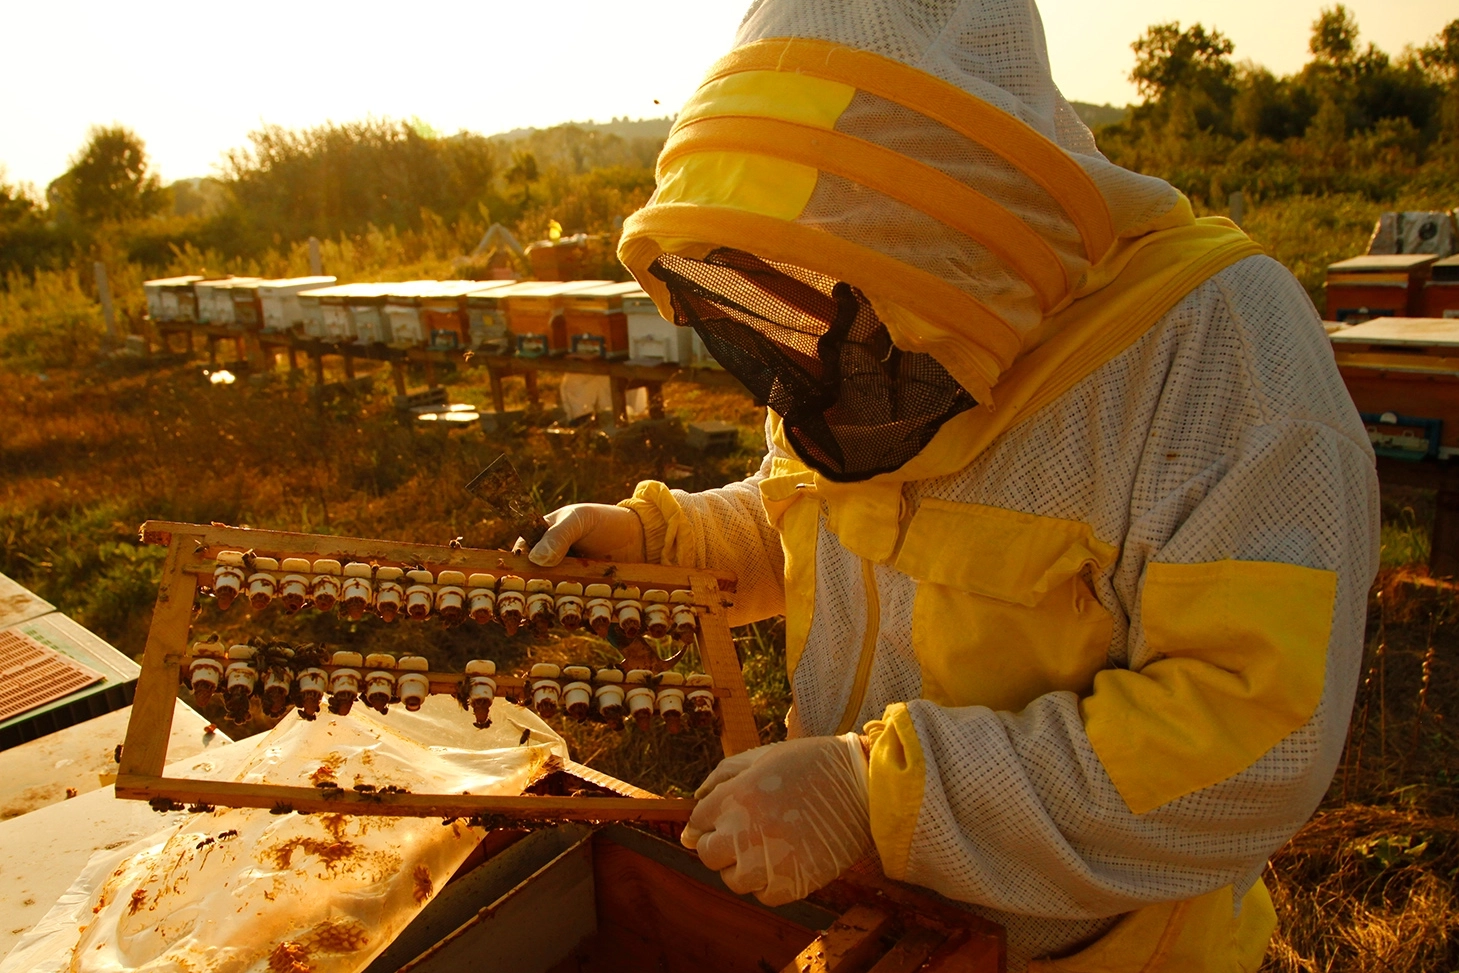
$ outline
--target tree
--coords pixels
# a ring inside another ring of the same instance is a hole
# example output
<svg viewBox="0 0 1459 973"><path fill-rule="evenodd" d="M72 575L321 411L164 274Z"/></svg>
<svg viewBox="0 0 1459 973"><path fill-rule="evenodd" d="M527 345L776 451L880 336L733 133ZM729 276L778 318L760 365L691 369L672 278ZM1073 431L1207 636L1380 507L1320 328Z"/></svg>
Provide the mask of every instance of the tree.
<svg viewBox="0 0 1459 973"><path fill-rule="evenodd" d="M1459 81L1459 18L1448 23L1431 43L1420 49L1419 56L1424 66L1444 78L1452 82Z"/></svg>
<svg viewBox="0 0 1459 973"><path fill-rule="evenodd" d="M51 184L47 193L58 205L63 214L83 224L93 226L111 222L121 222L152 216L166 205L167 199L156 174L152 171L142 140L131 130L119 125L92 127L87 142L73 159L67 172Z"/></svg>
<svg viewBox="0 0 1459 973"><path fill-rule="evenodd" d="M1318 61L1336 67L1342 67L1352 63L1356 54L1359 30L1355 18L1342 3L1332 8L1323 8L1317 20L1313 22L1311 36L1309 40L1309 50Z"/></svg>
<svg viewBox="0 0 1459 973"><path fill-rule="evenodd" d="M1178 90L1199 90L1209 92L1230 87L1236 71L1229 57L1234 49L1233 43L1217 30L1208 31L1199 23L1184 31L1177 22L1149 26L1145 35L1131 44L1136 56L1136 66L1130 76L1142 96L1149 100L1157 100Z"/></svg>
<svg viewBox="0 0 1459 973"><path fill-rule="evenodd" d="M507 182L511 185L518 185L522 187L523 195L522 205L525 208L531 205L530 190L531 185L539 180L540 176L536 156L532 152L519 150L513 153L511 166L505 174Z"/></svg>
<svg viewBox="0 0 1459 973"><path fill-rule="evenodd" d="M1178 21L1151 26L1132 46L1136 56L1136 65L1130 76L1146 100L1140 111L1146 119L1170 127L1172 132L1229 132L1231 121L1231 104L1236 92L1236 70L1231 60L1234 44L1221 33L1197 24L1183 31Z"/></svg>

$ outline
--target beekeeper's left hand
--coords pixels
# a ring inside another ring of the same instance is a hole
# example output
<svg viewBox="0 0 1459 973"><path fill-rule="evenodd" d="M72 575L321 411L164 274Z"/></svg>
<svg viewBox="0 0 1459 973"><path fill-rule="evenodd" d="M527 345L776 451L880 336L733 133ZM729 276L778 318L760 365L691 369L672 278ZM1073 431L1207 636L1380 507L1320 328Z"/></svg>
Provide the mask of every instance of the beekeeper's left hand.
<svg viewBox="0 0 1459 973"><path fill-rule="evenodd" d="M868 762L859 735L851 733L836 737L808 737L770 745L728 759L734 773L712 774L697 796L701 797L681 838L683 845L696 849L705 865L719 871L729 888L738 893L752 893L766 905L778 905L799 899L825 885L874 850L869 821Z"/></svg>

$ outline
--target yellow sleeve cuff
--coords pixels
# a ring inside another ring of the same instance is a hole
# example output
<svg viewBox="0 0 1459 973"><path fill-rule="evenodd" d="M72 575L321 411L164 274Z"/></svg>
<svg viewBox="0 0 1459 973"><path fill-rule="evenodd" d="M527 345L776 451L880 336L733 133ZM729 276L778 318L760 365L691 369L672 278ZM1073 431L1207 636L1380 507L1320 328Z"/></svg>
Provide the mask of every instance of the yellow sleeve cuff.
<svg viewBox="0 0 1459 973"><path fill-rule="evenodd" d="M693 545L682 507L670 488L658 481L642 481L636 486L633 496L619 502L618 506L632 510L639 518L643 528L646 562L681 567L695 567Z"/></svg>
<svg viewBox="0 0 1459 973"><path fill-rule="evenodd" d="M864 730L871 743L868 777L871 830L886 876L900 880L906 878L911 844L919 816L925 787L926 765L915 726L905 703L894 703L887 708L882 719L867 723Z"/></svg>

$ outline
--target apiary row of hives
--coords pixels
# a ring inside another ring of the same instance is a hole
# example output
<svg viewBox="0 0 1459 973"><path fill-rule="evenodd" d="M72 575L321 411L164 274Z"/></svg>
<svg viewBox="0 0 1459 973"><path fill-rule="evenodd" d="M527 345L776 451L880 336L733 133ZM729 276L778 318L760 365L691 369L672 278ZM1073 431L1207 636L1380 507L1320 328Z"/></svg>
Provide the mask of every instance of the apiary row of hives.
<svg viewBox="0 0 1459 973"><path fill-rule="evenodd" d="M149 315L158 323L207 325L236 331L287 334L339 344L446 350L468 349L480 353L539 358L558 354L715 368L713 360L690 329L677 327L663 318L637 283L595 280L549 281L460 280L338 284L330 276L272 280L244 277L215 279L187 276L145 282Z"/></svg>

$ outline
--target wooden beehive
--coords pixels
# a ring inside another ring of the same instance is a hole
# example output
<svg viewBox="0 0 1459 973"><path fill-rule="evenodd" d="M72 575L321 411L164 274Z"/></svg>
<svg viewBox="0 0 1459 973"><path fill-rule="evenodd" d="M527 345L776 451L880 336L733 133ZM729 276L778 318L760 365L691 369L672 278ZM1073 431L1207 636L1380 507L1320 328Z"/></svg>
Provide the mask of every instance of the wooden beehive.
<svg viewBox="0 0 1459 973"><path fill-rule="evenodd" d="M506 288L516 283L513 279L496 281L477 281L479 287L466 295L465 302L471 348L494 354L506 354L512 350L503 297Z"/></svg>
<svg viewBox="0 0 1459 973"><path fill-rule="evenodd" d="M426 344L426 336L421 317L421 298L435 282L416 280L381 286L377 326L367 326L365 331L370 337L369 342L357 332L357 338L363 343L379 342L409 347ZM356 319L357 326L370 318L367 314Z"/></svg>
<svg viewBox="0 0 1459 973"><path fill-rule="evenodd" d="M291 331L305 323L304 311L297 296L302 292L334 284L337 278L330 276L311 276L263 281L258 282L258 294L263 330L267 332L280 333Z"/></svg>
<svg viewBox="0 0 1459 973"><path fill-rule="evenodd" d="M232 298L234 318L232 327L239 330L257 332L263 329L262 307L259 298L259 286L263 281L259 279L245 279L233 282L225 292Z"/></svg>
<svg viewBox="0 0 1459 973"><path fill-rule="evenodd" d="M232 277L215 280L200 280L194 284L197 307L197 322L203 324L225 327L232 327L235 321L233 304L230 288L237 284L256 283L261 279L253 277Z"/></svg>
<svg viewBox="0 0 1459 973"><path fill-rule="evenodd" d="M348 334L360 345L387 344L409 347L418 344L419 324L417 315L414 320L414 331L410 326L411 322L404 323L403 334L396 327L398 319L389 313L390 302L396 294L410 294L424 282L413 281L397 284L362 283L353 285L350 291L343 296L348 318Z"/></svg>
<svg viewBox="0 0 1459 973"><path fill-rule="evenodd" d="M508 326L515 340L517 354L527 358L566 353L569 349L567 321L563 311L563 295L610 282L597 280L592 281L528 281L513 285L504 292Z"/></svg>
<svg viewBox="0 0 1459 973"><path fill-rule="evenodd" d="M1386 455L1415 459L1432 458L1445 459L1459 452L1459 319L1409 318L1382 318L1333 332L1330 336L1339 369L1346 386L1366 425L1376 448ZM1424 448L1419 450L1419 439L1425 440Z"/></svg>
<svg viewBox="0 0 1459 973"><path fill-rule="evenodd" d="M494 832L484 840L481 864L462 870L365 972L453 973L468 969L476 973L743 973L749 971L808 973L1001 973L1005 966L1004 932L996 924L884 878L874 860L866 862L801 902L771 908L729 892L717 874L704 867L693 854L660 836L617 824L596 828L570 824L527 833Z"/></svg>
<svg viewBox="0 0 1459 973"><path fill-rule="evenodd" d="M469 294L482 288L482 282L467 280L444 280L436 282L429 292L422 295L420 302L422 329L431 348L439 350L454 350L471 346L471 335L466 300Z"/></svg>
<svg viewBox="0 0 1459 973"><path fill-rule="evenodd" d="M1459 317L1459 256L1454 256L1435 262L1431 267L1431 278L1424 284L1422 317L1447 318Z"/></svg>
<svg viewBox="0 0 1459 973"><path fill-rule="evenodd" d="M627 320L623 307L624 295L641 291L636 281L601 284L563 294L563 313L568 334L568 352L575 356L587 358L625 358L629 352Z"/></svg>
<svg viewBox="0 0 1459 973"><path fill-rule="evenodd" d="M1423 290L1436 256L1431 254L1401 254L1397 255L1365 255L1329 265L1325 287L1325 319L1353 325L1379 317L1411 317L1421 315Z"/></svg>
<svg viewBox="0 0 1459 973"><path fill-rule="evenodd" d="M200 274L176 277L156 279L144 282L143 286L149 315L156 322L170 322L190 319L179 318L179 294L186 288L190 288L196 282L204 279Z"/></svg>
<svg viewBox="0 0 1459 973"><path fill-rule="evenodd" d="M623 294L622 303L625 316L630 360L654 364L667 362L687 366L692 365L694 355L691 329L678 327L661 316L655 304L645 291L640 288Z"/></svg>
<svg viewBox="0 0 1459 973"><path fill-rule="evenodd" d="M313 289L301 293L301 305L306 318L306 335L312 325L319 331L317 337L330 342L351 342L355 340L354 326L350 316L349 303L352 296L358 293L372 293L378 285L366 284L345 284ZM313 323L312 305L317 304L317 323Z"/></svg>

